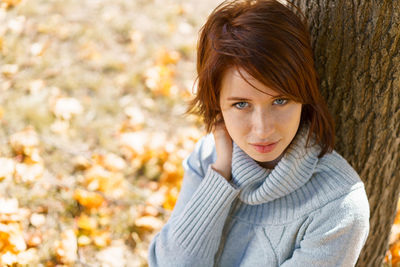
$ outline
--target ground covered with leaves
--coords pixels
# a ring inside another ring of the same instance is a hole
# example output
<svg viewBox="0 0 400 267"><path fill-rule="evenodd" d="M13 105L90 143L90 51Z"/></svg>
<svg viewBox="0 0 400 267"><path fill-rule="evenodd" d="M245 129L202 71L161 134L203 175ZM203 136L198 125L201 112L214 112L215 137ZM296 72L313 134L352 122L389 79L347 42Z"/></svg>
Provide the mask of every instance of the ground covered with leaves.
<svg viewBox="0 0 400 267"><path fill-rule="evenodd" d="M191 151L195 143L205 132L197 117L183 116L187 101L191 98L195 74L195 51L198 32L208 13L216 5L215 1L129 0L34 0L30 1L2 0L0 7L0 266L146 266L147 250L150 240L169 216L177 197L183 172L181 162Z"/></svg>

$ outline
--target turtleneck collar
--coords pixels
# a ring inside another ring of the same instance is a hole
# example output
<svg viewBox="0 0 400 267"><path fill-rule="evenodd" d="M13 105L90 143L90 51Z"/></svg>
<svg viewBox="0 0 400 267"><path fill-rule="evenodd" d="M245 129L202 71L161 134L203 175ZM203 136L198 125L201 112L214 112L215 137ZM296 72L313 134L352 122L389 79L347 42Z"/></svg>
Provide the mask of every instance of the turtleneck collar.
<svg viewBox="0 0 400 267"><path fill-rule="evenodd" d="M232 167L232 183L241 189L239 196L240 200L245 203L251 205L256 205L266 203L282 197L291 193L301 187L311 178L318 160L318 155L320 151L319 145L312 145L314 140L310 140L309 144L306 148L306 143L308 132L308 127L303 126L298 132L281 159L272 170L263 168L234 143L233 144Z"/></svg>

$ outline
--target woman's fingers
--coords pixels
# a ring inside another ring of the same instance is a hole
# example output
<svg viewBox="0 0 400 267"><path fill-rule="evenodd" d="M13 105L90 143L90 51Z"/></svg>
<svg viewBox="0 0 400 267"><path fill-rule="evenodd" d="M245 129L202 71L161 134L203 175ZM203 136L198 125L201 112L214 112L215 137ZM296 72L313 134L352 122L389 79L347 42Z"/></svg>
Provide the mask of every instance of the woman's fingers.
<svg viewBox="0 0 400 267"><path fill-rule="evenodd" d="M222 121L215 124L212 131L214 136L217 156L217 160L212 166L213 168L228 180L230 180L231 172L232 151L233 149L232 140L226 128L225 124L222 119Z"/></svg>

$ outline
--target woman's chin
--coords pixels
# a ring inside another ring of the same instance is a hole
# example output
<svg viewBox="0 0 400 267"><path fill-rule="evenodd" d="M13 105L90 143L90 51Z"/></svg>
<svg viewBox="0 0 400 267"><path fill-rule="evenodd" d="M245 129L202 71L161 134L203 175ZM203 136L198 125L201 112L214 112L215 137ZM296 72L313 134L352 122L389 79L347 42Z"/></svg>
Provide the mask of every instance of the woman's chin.
<svg viewBox="0 0 400 267"><path fill-rule="evenodd" d="M249 155L252 159L261 164L264 164L273 163L280 160L280 154L275 152L266 153L262 153L252 152L249 153L245 151L247 155Z"/></svg>

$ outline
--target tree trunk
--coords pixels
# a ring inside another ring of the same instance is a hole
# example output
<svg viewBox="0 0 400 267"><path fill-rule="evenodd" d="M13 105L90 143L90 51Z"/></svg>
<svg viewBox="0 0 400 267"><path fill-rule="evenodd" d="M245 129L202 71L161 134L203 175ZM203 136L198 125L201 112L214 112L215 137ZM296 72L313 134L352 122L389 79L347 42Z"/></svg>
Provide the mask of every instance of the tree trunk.
<svg viewBox="0 0 400 267"><path fill-rule="evenodd" d="M370 230L368 239L359 259L357 266L381 266L385 253L388 248L388 240L395 214L400 187L399 155L400 139L400 111L399 107L400 89L400 0L290 0L300 8L307 18L311 30L317 68L320 78L321 90L336 121L336 150L343 155L358 172L365 183L371 209Z"/></svg>

